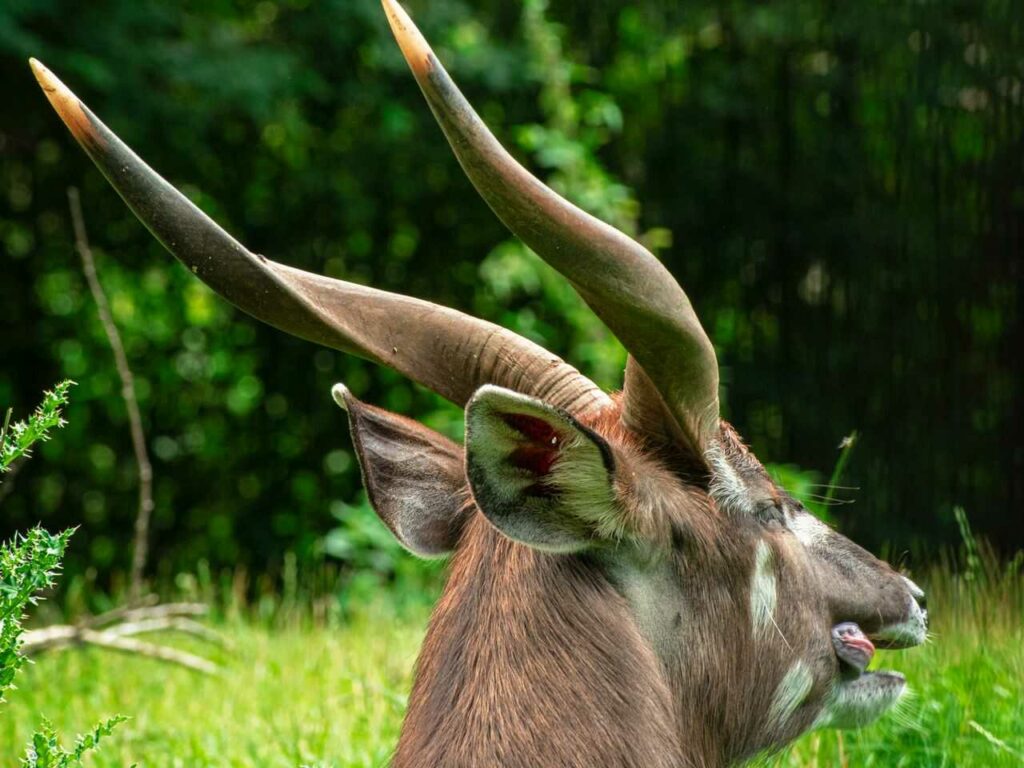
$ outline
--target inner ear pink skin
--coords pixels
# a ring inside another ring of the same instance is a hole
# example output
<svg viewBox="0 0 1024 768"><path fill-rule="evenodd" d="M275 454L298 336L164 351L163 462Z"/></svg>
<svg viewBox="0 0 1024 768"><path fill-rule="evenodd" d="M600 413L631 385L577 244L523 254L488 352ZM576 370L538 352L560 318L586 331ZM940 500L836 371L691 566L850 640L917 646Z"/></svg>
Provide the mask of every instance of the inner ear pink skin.
<svg viewBox="0 0 1024 768"><path fill-rule="evenodd" d="M524 414L512 413L502 415L503 421L528 441L516 448L508 458L515 467L526 470L541 479L549 475L558 455L561 436L556 429L545 420Z"/></svg>
<svg viewBox="0 0 1024 768"><path fill-rule="evenodd" d="M556 446L560 439L560 435L551 424L544 420L530 415L518 413L510 413L501 415L506 424L533 442L544 444L550 446Z"/></svg>
<svg viewBox="0 0 1024 768"><path fill-rule="evenodd" d="M528 444L516 448L509 457L509 462L517 468L526 470L540 479L550 474L551 469L554 464L558 454L557 448L553 448L549 445Z"/></svg>

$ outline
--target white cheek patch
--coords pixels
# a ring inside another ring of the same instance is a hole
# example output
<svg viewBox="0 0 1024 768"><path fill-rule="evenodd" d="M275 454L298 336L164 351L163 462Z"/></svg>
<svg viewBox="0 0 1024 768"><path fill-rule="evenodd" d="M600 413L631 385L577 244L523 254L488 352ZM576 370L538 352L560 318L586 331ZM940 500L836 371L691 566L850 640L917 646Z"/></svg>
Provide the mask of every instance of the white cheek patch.
<svg viewBox="0 0 1024 768"><path fill-rule="evenodd" d="M774 615L777 603L777 582L774 570L774 558L771 547L762 539L758 542L755 558L755 566L751 581L750 594L750 610L752 626L755 637L763 637L767 632L768 628L774 624Z"/></svg>
<svg viewBox="0 0 1024 768"><path fill-rule="evenodd" d="M831 529L811 514L806 512L798 512L788 518L787 525L789 529L804 546L809 548L813 547L825 539Z"/></svg>
<svg viewBox="0 0 1024 768"><path fill-rule="evenodd" d="M813 685L813 676L808 666L805 662L798 660L789 669L776 688L769 710L767 723L770 729L775 730L781 729L797 709L805 700Z"/></svg>

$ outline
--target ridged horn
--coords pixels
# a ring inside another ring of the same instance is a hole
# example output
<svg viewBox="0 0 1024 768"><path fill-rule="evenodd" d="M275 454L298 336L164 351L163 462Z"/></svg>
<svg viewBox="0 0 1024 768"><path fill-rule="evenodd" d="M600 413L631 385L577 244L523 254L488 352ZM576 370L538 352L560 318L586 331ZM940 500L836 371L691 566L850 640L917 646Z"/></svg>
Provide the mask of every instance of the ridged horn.
<svg viewBox="0 0 1024 768"><path fill-rule="evenodd" d="M489 206L515 235L570 281L579 294L625 346L662 396L666 407L692 446L702 453L719 430L718 369L714 349L682 288L653 254L626 235L573 205L540 182L503 148L458 89L406 12L395 0L382 0L392 31L433 112L468 177ZM623 397L631 398L628 386Z"/></svg>
<svg viewBox="0 0 1024 768"><path fill-rule="evenodd" d="M182 263L220 295L254 317L292 334L390 367L462 406L480 385L491 383L529 394L577 414L610 405L610 398L578 371L534 343L500 327L432 303L317 275L276 263L246 249L140 159L41 63L33 59L30 64L48 99L81 146L144 225Z"/></svg>

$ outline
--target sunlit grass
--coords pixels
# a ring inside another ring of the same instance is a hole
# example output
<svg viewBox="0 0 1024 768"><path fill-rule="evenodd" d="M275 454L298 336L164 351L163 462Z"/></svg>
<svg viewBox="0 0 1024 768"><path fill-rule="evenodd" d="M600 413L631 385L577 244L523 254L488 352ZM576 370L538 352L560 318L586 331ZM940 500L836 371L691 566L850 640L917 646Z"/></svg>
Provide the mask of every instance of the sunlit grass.
<svg viewBox="0 0 1024 768"><path fill-rule="evenodd" d="M234 648L216 654L225 665L221 677L208 678L151 661L88 650L50 654L25 670L20 685L0 712L0 752L3 766L11 764L42 715L51 718L62 733L74 734L117 712L130 715L89 764L93 766L300 766L376 766L385 764L397 738L415 660L429 613L420 602L399 609L384 597L334 628L289 621L274 630L241 621L227 622L220 627ZM898 669L908 676L913 693L885 720L863 731L811 733L769 764L781 766L1019 766L1024 764L1024 591L1018 565L1009 567L983 557L966 578L950 576L950 565L916 576L929 591L933 638L925 647L903 652L880 653L875 665Z"/></svg>
<svg viewBox="0 0 1024 768"><path fill-rule="evenodd" d="M425 609L407 611L401 618L381 604L342 628L289 628L270 630L240 623L220 626L232 648L215 654L225 664L220 677L207 677L149 660L92 650L53 653L26 668L0 716L0 765L11 765L42 715L51 719L60 733L75 734L99 719L93 713L124 713L130 715L88 765L161 767L330 765L335 766L367 766L384 764L397 738L412 669L428 615Z"/></svg>

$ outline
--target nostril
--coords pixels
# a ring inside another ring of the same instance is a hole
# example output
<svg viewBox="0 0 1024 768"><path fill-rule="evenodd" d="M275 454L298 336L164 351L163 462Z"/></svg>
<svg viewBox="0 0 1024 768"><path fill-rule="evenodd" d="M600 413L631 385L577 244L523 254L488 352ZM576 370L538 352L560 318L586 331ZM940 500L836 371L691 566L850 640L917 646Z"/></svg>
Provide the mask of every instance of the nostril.
<svg viewBox="0 0 1024 768"><path fill-rule="evenodd" d="M927 609L927 601L925 593L920 587L911 580L905 576L901 576L905 584L918 606L923 609Z"/></svg>

